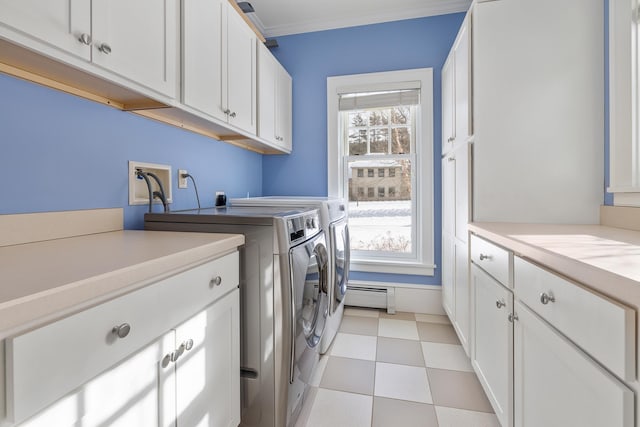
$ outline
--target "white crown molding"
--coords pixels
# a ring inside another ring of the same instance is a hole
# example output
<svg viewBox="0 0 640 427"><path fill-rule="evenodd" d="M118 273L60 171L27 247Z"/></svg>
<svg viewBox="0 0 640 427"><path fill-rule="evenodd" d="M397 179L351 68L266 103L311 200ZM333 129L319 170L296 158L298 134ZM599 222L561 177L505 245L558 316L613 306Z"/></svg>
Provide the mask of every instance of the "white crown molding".
<svg viewBox="0 0 640 427"><path fill-rule="evenodd" d="M417 18L463 12L466 12L470 8L471 0L453 0L446 2L440 2L437 4L429 4L418 8L398 10L386 11L374 14L353 16L327 20L316 20L312 19L278 26L266 27L259 19L256 14L249 14L253 22L254 18L261 23L260 25L256 24L261 30L264 35L269 38L273 37L350 27Z"/></svg>

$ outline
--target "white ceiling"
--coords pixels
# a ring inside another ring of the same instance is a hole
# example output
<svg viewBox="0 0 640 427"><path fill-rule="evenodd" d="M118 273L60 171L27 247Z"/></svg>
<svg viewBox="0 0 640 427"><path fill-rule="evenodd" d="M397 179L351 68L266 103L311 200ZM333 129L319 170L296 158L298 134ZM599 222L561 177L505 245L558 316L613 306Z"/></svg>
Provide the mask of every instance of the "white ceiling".
<svg viewBox="0 0 640 427"><path fill-rule="evenodd" d="M248 0L256 11L247 15L267 38L285 35L370 24L466 11L471 4L471 0L313 0Z"/></svg>

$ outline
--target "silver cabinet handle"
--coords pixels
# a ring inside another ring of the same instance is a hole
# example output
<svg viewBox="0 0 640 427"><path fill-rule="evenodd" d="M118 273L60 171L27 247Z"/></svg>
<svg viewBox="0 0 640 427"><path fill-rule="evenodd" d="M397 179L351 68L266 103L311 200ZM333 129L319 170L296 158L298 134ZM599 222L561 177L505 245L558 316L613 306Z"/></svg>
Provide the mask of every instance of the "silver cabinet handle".
<svg viewBox="0 0 640 427"><path fill-rule="evenodd" d="M230 115L230 117L235 118L236 116L236 112L232 112L228 115Z"/></svg>
<svg viewBox="0 0 640 427"><path fill-rule="evenodd" d="M79 36L78 40L82 43L86 45L90 45L92 40L90 35L86 33L83 33Z"/></svg>
<svg viewBox="0 0 640 427"><path fill-rule="evenodd" d="M550 302L554 303L555 302L555 298L553 294L550 292L548 293L542 293L540 296L540 301L543 305L547 305Z"/></svg>
<svg viewBox="0 0 640 427"><path fill-rule="evenodd" d="M448 160L450 162L455 161L455 157L448 157L447 161Z"/></svg>
<svg viewBox="0 0 640 427"><path fill-rule="evenodd" d="M496 303L496 307L499 309L505 306L506 306L506 302L503 300L497 300Z"/></svg>
<svg viewBox="0 0 640 427"><path fill-rule="evenodd" d="M121 338L125 338L129 333L131 329L130 325L127 323L123 323L123 324L116 326L113 327L112 332L114 334L118 337Z"/></svg>
<svg viewBox="0 0 640 427"><path fill-rule="evenodd" d="M220 286L222 282L222 280L221 276L216 276L210 280L210 284L209 284L211 288L218 286Z"/></svg>
<svg viewBox="0 0 640 427"><path fill-rule="evenodd" d="M481 253L479 257L480 261L487 259L485 260L491 260L492 258L492 256L490 255L486 255Z"/></svg>
<svg viewBox="0 0 640 427"><path fill-rule="evenodd" d="M112 51L111 47L108 44L104 43L103 43L98 46L98 50L103 53L106 54L110 54Z"/></svg>
<svg viewBox="0 0 640 427"><path fill-rule="evenodd" d="M513 323L518 320L518 317L516 313L514 311L513 313L509 313L508 317L508 321L512 323Z"/></svg>

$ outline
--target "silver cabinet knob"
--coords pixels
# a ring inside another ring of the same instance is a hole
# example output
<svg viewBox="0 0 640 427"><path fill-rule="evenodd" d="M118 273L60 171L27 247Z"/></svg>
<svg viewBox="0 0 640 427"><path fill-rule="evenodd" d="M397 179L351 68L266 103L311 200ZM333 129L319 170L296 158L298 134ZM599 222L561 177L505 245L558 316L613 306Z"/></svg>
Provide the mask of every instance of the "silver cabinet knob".
<svg viewBox="0 0 640 427"><path fill-rule="evenodd" d="M450 162L455 161L455 158L453 157L448 157L447 161L448 160Z"/></svg>
<svg viewBox="0 0 640 427"><path fill-rule="evenodd" d="M505 306L506 306L506 302L503 300L497 300L496 303L496 307L499 309Z"/></svg>
<svg viewBox="0 0 640 427"><path fill-rule="evenodd" d="M508 317L508 321L512 323L518 320L518 317L516 313L509 313Z"/></svg>
<svg viewBox="0 0 640 427"><path fill-rule="evenodd" d="M222 280L221 276L216 276L210 280L210 284L209 284L211 288L216 287L221 285L222 281Z"/></svg>
<svg viewBox="0 0 640 427"><path fill-rule="evenodd" d="M456 139L453 137L449 137L447 140L447 142L451 143L452 142Z"/></svg>
<svg viewBox="0 0 640 427"><path fill-rule="evenodd" d="M103 53L106 54L110 54L112 51L111 47L108 44L104 43L103 43L98 46L98 50Z"/></svg>
<svg viewBox="0 0 640 427"><path fill-rule="evenodd" d="M129 333L131 329L130 325L127 323L123 323L123 324L113 327L112 332L114 334L118 337L121 338L125 338Z"/></svg>
<svg viewBox="0 0 640 427"><path fill-rule="evenodd" d="M169 354L165 355L162 360L161 363L162 368L166 368L172 361L172 353Z"/></svg>
<svg viewBox="0 0 640 427"><path fill-rule="evenodd" d="M230 114L231 111L229 109L225 109L224 108L223 113L226 115Z"/></svg>
<svg viewBox="0 0 640 427"><path fill-rule="evenodd" d="M555 302L555 298L553 294L550 292L548 293L542 293L540 296L540 301L543 305L547 305L550 302L554 303Z"/></svg>
<svg viewBox="0 0 640 427"><path fill-rule="evenodd" d="M480 261L487 259L485 260L491 260L492 258L492 256L490 255L486 255L481 253L479 257Z"/></svg>
<svg viewBox="0 0 640 427"><path fill-rule="evenodd" d="M235 118L236 116L236 112L231 112L229 115L230 117Z"/></svg>
<svg viewBox="0 0 640 427"><path fill-rule="evenodd" d="M194 344L194 343L192 339L188 339L184 344L185 344L185 350L188 351L192 349Z"/></svg>
<svg viewBox="0 0 640 427"><path fill-rule="evenodd" d="M82 43L86 45L90 45L92 40L90 35L86 33L82 33L78 38L78 40Z"/></svg>

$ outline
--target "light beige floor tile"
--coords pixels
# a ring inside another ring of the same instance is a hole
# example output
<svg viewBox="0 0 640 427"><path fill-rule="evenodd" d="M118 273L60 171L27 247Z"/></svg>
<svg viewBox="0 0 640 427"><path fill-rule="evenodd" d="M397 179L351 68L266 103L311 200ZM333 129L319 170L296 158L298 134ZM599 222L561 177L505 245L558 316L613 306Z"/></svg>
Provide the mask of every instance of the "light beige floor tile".
<svg viewBox="0 0 640 427"><path fill-rule="evenodd" d="M380 318L384 318L398 320L404 320L415 321L416 319L415 315L414 313L402 312L397 312L393 314L390 314L386 312L382 311L380 314Z"/></svg>
<svg viewBox="0 0 640 427"><path fill-rule="evenodd" d="M367 317L378 318L380 313L380 309L345 307L344 312L344 316L356 316Z"/></svg>
<svg viewBox="0 0 640 427"><path fill-rule="evenodd" d="M336 356L357 359L376 361L376 351L377 337L342 333L338 333L334 339L334 342L331 349L331 356Z"/></svg>
<svg viewBox="0 0 640 427"><path fill-rule="evenodd" d="M379 323L378 336L381 336L395 338L419 340L418 333L415 321L399 320L386 319L380 318Z"/></svg>
<svg viewBox="0 0 640 427"><path fill-rule="evenodd" d="M437 415L439 427L461 427L465 426L482 427L500 427L497 417L493 414L445 407L440 407L436 406L435 411Z"/></svg>
<svg viewBox="0 0 640 427"><path fill-rule="evenodd" d="M424 314L416 313L415 315L416 319L418 322L422 322L442 324L451 324L450 320L449 320L448 316L444 315L438 315Z"/></svg>
<svg viewBox="0 0 640 427"><path fill-rule="evenodd" d="M436 342L452 344L461 344L454 330L453 326L449 325L420 322L417 322L417 328L420 341Z"/></svg>
<svg viewBox="0 0 640 427"><path fill-rule="evenodd" d="M341 332L355 334L376 336L378 331L378 319L376 318L365 317L355 316L344 316L341 323L339 331Z"/></svg>
<svg viewBox="0 0 640 427"><path fill-rule="evenodd" d="M374 397L331 390L319 389L315 397L314 404L304 427L371 427L373 398Z"/></svg>
<svg viewBox="0 0 640 427"><path fill-rule="evenodd" d="M413 427L438 427L436 415L433 405L379 397L374 397L373 408L373 418L372 427L388 427L392 426Z"/></svg>
<svg viewBox="0 0 640 427"><path fill-rule="evenodd" d="M320 382L328 361L330 355L326 354L321 356L317 364L313 375L310 381L310 386L315 387L319 387Z"/></svg>
<svg viewBox="0 0 640 427"><path fill-rule="evenodd" d="M461 371L474 372L470 361L461 345L430 342L422 342L421 345L426 367L453 370Z"/></svg>
<svg viewBox="0 0 640 427"><path fill-rule="evenodd" d="M376 362L375 385L374 395L378 396L424 403L432 403L432 397L430 391L425 368Z"/></svg>
<svg viewBox="0 0 640 427"><path fill-rule="evenodd" d="M418 341L384 337L379 337L377 343L376 361L390 363L424 367L424 359L421 345Z"/></svg>
<svg viewBox="0 0 640 427"><path fill-rule="evenodd" d="M375 362L330 356L320 383L320 387L341 391L363 394L372 395L374 389L375 367Z"/></svg>
<svg viewBox="0 0 640 427"><path fill-rule="evenodd" d="M493 410L475 374L470 372L465 372L427 368L430 387L434 405L450 407L475 411L492 413Z"/></svg>

